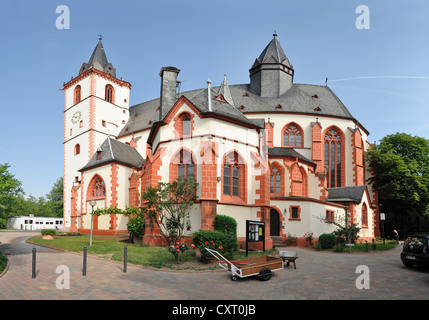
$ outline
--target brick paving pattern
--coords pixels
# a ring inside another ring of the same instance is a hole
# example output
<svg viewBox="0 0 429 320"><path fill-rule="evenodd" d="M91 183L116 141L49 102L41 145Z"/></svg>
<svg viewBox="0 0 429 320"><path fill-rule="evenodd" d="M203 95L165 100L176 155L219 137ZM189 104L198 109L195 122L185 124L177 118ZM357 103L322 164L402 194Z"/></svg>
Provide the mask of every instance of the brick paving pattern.
<svg viewBox="0 0 429 320"><path fill-rule="evenodd" d="M209 272L166 272L128 264L127 273L122 272L123 264L94 258L88 256L87 275L82 277L82 255L55 251L37 247L37 276L33 280L31 276L31 245L23 243L26 234L22 233L17 239L16 232L0 232L0 251L9 253L10 268L0 279L0 300L70 300L122 300L272 300L303 300L334 299L338 300L369 299L404 299L425 300L429 299L429 270L421 268L406 268L400 261L401 246L387 252L360 254L318 252L296 247L291 250L298 251L297 268L288 267L275 273L270 281L261 281L256 278L245 278L235 281L231 281L231 274L226 271ZM355 281L360 274L355 272L358 265L367 265L370 271L370 289L356 289ZM70 289L57 289L56 282L60 274L54 273L59 265L66 265L70 271Z"/></svg>

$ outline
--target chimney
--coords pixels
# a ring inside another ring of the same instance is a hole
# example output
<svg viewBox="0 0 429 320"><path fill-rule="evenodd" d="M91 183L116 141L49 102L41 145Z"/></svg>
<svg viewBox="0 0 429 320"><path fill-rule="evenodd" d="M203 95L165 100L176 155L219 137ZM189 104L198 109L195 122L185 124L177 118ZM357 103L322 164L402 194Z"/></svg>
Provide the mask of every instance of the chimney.
<svg viewBox="0 0 429 320"><path fill-rule="evenodd" d="M164 114L169 111L176 101L176 97L177 79L180 70L174 67L170 66L168 67L163 67L159 74L161 78L161 86L160 101L159 120L162 120Z"/></svg>

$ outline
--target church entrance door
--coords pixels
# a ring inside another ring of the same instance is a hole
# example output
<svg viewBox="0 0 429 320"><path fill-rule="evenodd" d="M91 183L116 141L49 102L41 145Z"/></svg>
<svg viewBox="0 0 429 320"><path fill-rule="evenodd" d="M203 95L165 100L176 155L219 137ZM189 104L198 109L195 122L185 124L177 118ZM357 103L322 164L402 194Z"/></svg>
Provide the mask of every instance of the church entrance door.
<svg viewBox="0 0 429 320"><path fill-rule="evenodd" d="M280 236L280 218L278 213L275 209L271 209L270 212L270 235L273 236Z"/></svg>

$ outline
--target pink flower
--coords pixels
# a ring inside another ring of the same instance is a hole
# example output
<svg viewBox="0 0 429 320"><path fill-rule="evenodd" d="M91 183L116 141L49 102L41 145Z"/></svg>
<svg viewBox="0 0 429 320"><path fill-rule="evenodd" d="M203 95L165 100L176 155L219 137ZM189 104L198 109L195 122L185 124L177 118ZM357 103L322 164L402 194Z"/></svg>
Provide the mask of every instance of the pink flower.
<svg viewBox="0 0 429 320"><path fill-rule="evenodd" d="M177 252L180 252L180 249L177 249Z"/></svg>
<svg viewBox="0 0 429 320"><path fill-rule="evenodd" d="M190 244L192 245L190 246L194 248L196 246L194 244Z"/></svg>

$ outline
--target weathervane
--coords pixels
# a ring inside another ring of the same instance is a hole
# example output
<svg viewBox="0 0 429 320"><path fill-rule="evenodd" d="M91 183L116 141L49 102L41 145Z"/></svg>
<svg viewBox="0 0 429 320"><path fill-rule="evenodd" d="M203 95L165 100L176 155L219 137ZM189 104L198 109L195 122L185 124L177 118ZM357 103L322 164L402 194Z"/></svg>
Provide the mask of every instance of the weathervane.
<svg viewBox="0 0 429 320"><path fill-rule="evenodd" d="M99 38L99 40L102 40L103 39L103 35L102 34L98 34Z"/></svg>

